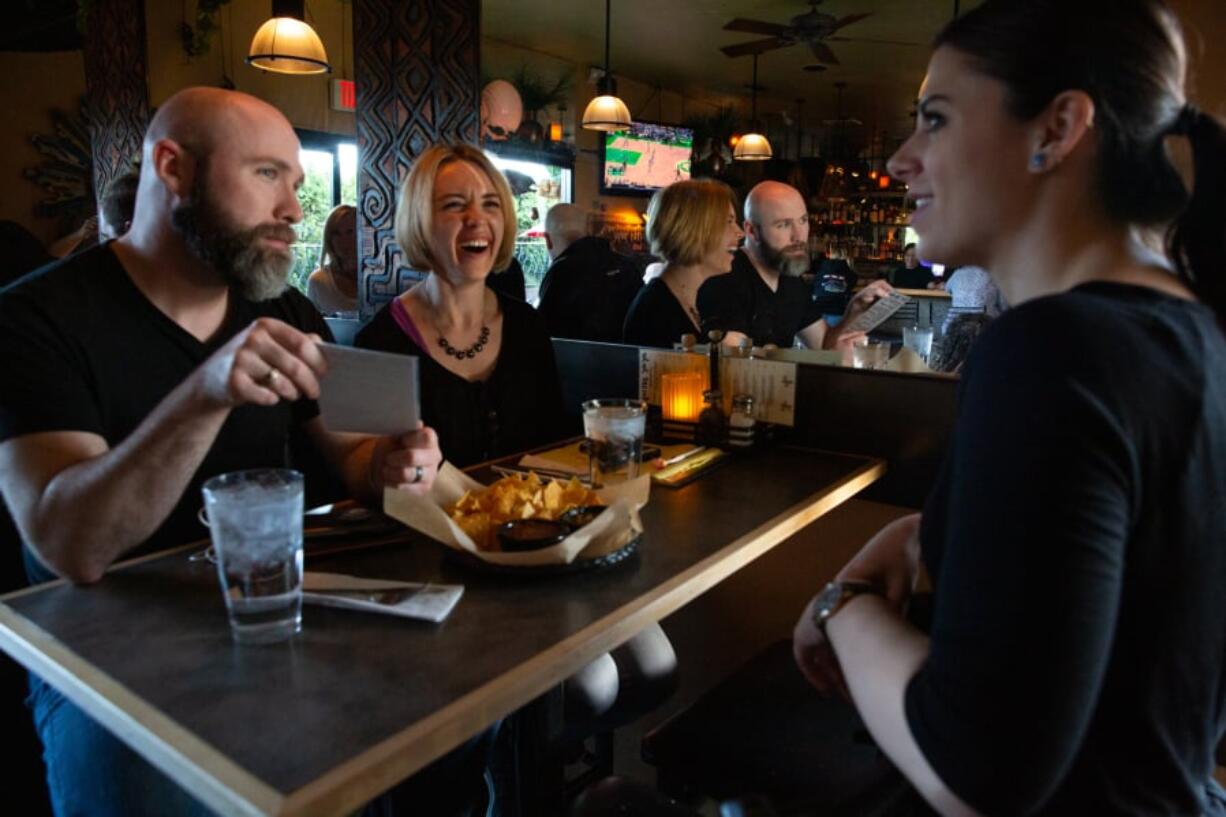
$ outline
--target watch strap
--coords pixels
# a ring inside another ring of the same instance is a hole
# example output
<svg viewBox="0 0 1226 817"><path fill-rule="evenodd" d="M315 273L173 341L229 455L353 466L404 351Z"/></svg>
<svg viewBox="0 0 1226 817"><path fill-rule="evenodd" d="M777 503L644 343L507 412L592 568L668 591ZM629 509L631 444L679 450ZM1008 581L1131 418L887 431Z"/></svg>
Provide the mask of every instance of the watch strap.
<svg viewBox="0 0 1226 817"><path fill-rule="evenodd" d="M826 626L830 619L849 601L856 596L868 593L885 598L886 594L885 589L879 585L871 582L855 580L833 581L827 584L821 595L823 601L816 606L813 616L815 624L824 637L826 633Z"/></svg>

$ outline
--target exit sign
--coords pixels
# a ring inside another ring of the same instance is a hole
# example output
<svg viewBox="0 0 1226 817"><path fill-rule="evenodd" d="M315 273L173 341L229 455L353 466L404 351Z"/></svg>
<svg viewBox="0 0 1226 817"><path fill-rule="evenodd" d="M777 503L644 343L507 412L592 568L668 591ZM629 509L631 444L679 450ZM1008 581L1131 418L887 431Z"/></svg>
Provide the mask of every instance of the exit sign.
<svg viewBox="0 0 1226 817"><path fill-rule="evenodd" d="M331 82L331 107L337 111L354 112L356 105L356 92L354 80L340 79L333 78Z"/></svg>

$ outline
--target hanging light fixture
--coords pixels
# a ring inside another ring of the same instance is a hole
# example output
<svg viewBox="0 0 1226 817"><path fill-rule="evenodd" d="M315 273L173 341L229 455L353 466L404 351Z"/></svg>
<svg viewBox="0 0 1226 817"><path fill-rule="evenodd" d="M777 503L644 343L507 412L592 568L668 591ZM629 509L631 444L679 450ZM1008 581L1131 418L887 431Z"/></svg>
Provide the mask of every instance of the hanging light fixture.
<svg viewBox="0 0 1226 817"><path fill-rule="evenodd" d="M311 26L304 21L304 0L272 0L272 17L259 28L252 40L246 62L260 69L277 73L300 75L330 73L331 69L325 49L319 37Z"/></svg>
<svg viewBox="0 0 1226 817"><path fill-rule="evenodd" d="M741 136L734 149L734 159L740 161L764 161L772 158L773 152L767 137L757 131L758 124L756 114L756 97L758 86L758 54L753 54L752 105L751 132Z"/></svg>
<svg viewBox="0 0 1226 817"><path fill-rule="evenodd" d="M597 96L590 101L583 114L582 126L587 129L602 131L618 131L628 129L633 122L630 113L624 102L616 96L616 84L610 70L610 8L611 0L606 0L605 45L605 54L604 73L597 85Z"/></svg>

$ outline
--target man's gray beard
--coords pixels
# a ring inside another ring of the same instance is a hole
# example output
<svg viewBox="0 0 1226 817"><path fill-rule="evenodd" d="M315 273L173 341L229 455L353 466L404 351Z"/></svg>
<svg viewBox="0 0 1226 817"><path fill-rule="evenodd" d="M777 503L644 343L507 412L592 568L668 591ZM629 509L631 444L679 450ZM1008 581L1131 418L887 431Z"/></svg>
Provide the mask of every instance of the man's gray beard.
<svg viewBox="0 0 1226 817"><path fill-rule="evenodd" d="M223 269L227 282L248 300L257 301L271 300L281 295L288 287L288 276L293 263L292 249L289 255L283 255L259 245L260 236L256 235L239 251L229 269Z"/></svg>
<svg viewBox="0 0 1226 817"><path fill-rule="evenodd" d="M775 249L764 241L759 243L760 250L763 260L770 269L774 269L782 275L797 277L808 271L810 265L807 253L794 257L786 255L784 251Z"/></svg>
<svg viewBox="0 0 1226 817"><path fill-rule="evenodd" d="M261 245L262 238L270 236L292 242L294 237L293 229L283 224L264 224L243 231L229 226L224 215L210 198L201 173L197 178L191 199L176 207L172 213L172 223L178 229L192 254L219 272L230 286L246 299L254 301L270 300L282 294L288 286L288 275L293 262L292 252L285 256Z"/></svg>

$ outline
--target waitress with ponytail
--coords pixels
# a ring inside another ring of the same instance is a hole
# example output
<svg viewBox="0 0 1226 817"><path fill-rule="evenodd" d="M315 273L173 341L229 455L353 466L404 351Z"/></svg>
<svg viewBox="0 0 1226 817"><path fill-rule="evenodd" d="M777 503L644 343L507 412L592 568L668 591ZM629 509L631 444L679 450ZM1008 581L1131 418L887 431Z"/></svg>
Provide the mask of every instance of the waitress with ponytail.
<svg viewBox="0 0 1226 817"><path fill-rule="evenodd" d="M908 183L922 256L945 265L986 267L1012 308L987 328L964 366L956 428L941 474L921 515L900 518L873 537L804 612L795 629L796 663L819 691L847 690L877 743L928 804L943 814L1226 815L1222 789L1213 781L1214 751L1226 726L1226 338L1226 129L1185 97L1186 49L1177 19L1160 0L987 0L941 32L919 97L916 131L889 161L890 174ZM925 570L935 591L930 632L914 628L903 615L920 572ZM1190 193L1169 159L1169 146L1190 143L1194 172ZM1138 238L1165 231L1165 254L1154 255Z"/></svg>

